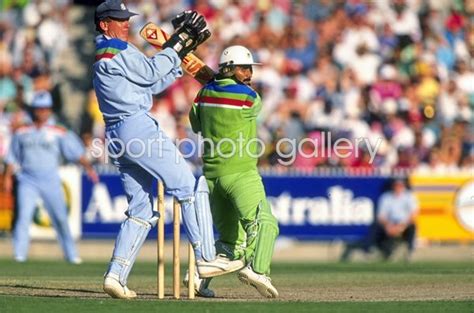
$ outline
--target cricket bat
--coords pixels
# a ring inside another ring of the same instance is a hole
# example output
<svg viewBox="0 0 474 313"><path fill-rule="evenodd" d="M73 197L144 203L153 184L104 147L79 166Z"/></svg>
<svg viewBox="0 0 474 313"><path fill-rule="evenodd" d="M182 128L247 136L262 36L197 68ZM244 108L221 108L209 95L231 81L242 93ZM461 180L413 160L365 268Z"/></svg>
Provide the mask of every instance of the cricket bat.
<svg viewBox="0 0 474 313"><path fill-rule="evenodd" d="M184 71L190 75L200 83L204 85L205 84L215 77L215 72L209 67L200 59L192 53L189 53L183 60L181 65ZM143 27L140 32L140 36L158 50L162 50L162 45L169 39L169 35L163 30L155 24L150 22Z"/></svg>

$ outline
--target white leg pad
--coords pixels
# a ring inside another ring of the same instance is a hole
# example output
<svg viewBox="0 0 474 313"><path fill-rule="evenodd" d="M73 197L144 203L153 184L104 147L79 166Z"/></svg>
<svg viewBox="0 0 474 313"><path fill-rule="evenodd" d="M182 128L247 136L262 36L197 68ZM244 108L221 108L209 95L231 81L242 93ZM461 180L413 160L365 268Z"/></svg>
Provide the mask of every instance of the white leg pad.
<svg viewBox="0 0 474 313"><path fill-rule="evenodd" d="M197 221L199 226L199 230L202 238L203 245L202 250L202 254L203 258L207 261L213 261L216 257L216 252L214 235L212 215L211 214L209 199L209 189L205 177L201 176L198 180L196 189L195 194L195 205Z"/></svg>

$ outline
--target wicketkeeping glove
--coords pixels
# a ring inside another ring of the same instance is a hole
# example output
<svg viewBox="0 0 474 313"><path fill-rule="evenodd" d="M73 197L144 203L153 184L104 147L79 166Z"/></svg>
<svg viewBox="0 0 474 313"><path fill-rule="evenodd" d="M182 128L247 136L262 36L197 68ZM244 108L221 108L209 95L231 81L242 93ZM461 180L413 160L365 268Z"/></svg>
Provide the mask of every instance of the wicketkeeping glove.
<svg viewBox="0 0 474 313"><path fill-rule="evenodd" d="M182 24L174 33L163 45L163 49L169 47L175 50L180 58L182 59L189 53L193 51L201 44L207 39L209 38L211 34L209 30L205 30L206 24L204 17L199 14L195 11L187 14L185 10Z"/></svg>
<svg viewBox="0 0 474 313"><path fill-rule="evenodd" d="M183 23L187 17L195 11L187 10L185 11L184 11L175 16L171 21L172 24L174 29L175 30L182 26Z"/></svg>

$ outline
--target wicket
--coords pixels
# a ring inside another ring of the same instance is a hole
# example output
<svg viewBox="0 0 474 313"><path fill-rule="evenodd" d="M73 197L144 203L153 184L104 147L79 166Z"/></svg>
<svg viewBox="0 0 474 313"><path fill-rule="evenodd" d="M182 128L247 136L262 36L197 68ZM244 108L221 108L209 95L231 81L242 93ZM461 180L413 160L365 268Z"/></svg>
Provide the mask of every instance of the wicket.
<svg viewBox="0 0 474 313"><path fill-rule="evenodd" d="M157 255L157 293L159 299L164 299L165 280L164 259L164 218L165 214L164 209L164 187L162 182L158 182L158 211L160 215L160 219L158 220ZM173 296L176 300L180 298L180 257L179 253L180 241L180 205L177 199L175 197L173 200ZM194 281L195 270L195 260L194 251L190 242L188 245L188 270L189 274L188 293L188 299L195 299Z"/></svg>

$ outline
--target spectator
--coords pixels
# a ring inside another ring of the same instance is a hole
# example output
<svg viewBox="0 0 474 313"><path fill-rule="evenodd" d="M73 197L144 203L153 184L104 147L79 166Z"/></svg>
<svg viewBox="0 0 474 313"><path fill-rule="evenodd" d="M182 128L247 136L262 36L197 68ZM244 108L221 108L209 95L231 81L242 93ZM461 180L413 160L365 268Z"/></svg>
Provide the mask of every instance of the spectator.
<svg viewBox="0 0 474 313"><path fill-rule="evenodd" d="M474 73L473 69L469 67L468 63L462 60L461 60L456 63L457 69L455 78L458 88L462 91L469 95L471 104L473 103L474 93L474 84L472 83L474 80Z"/></svg>
<svg viewBox="0 0 474 313"><path fill-rule="evenodd" d="M386 64L381 67L380 71L379 78L372 86L370 94L371 96L371 103L373 106L373 111L376 112L383 111L383 104L386 100L391 99L398 102L402 95L402 89L400 84L397 79L397 71L394 65Z"/></svg>
<svg viewBox="0 0 474 313"><path fill-rule="evenodd" d="M410 261L414 248L416 227L415 222L418 210L418 203L413 193L407 189L407 183L402 179L395 179L392 184L391 190L382 194L379 200L377 214L373 227L368 236L364 241L348 244L341 257L341 261L348 261L354 249L363 249L367 254L374 247L380 250L385 261L393 254L395 241L400 240L408 245L408 252L405 259Z"/></svg>
<svg viewBox="0 0 474 313"><path fill-rule="evenodd" d="M286 49L286 57L294 62L295 62L295 70L303 72L307 72L311 67L313 65L317 55L316 47L310 40L308 32L298 30L290 33L290 40L289 38L290 45L288 49Z"/></svg>
<svg viewBox="0 0 474 313"><path fill-rule="evenodd" d="M409 7L406 0L394 0L386 11L386 18L397 37L399 45L402 49L407 46L414 42L417 42L421 40L421 30L419 20L417 16L417 13L413 7Z"/></svg>
<svg viewBox="0 0 474 313"><path fill-rule="evenodd" d="M444 85L443 84L438 103L439 119L442 124L443 125L448 127L452 125L460 113L460 102L462 101L463 93L458 89L455 81L451 80Z"/></svg>
<svg viewBox="0 0 474 313"><path fill-rule="evenodd" d="M354 58L349 62L349 67L354 70L358 80L364 86L370 85L374 83L376 79L377 75L377 70L381 62L380 57L376 54L370 51L365 44L360 44L356 49L356 54Z"/></svg>
<svg viewBox="0 0 474 313"><path fill-rule="evenodd" d="M130 30L132 42L144 50L152 51L136 33L147 20L159 23L166 31L171 32L171 17L185 9L196 9L205 16L213 36L195 52L211 67L216 69L222 47L237 44L247 46L263 66L254 72L253 87L262 94L263 111L259 118L259 136L272 141L268 147L275 147L277 139L288 136L300 140L314 130L345 131L350 136L369 136L374 143L377 136L384 141L384 153L379 155L375 166L393 168L398 164L398 148L412 149L416 146L413 132L421 132L426 148L441 147L441 128L453 128L457 121L463 120L471 129L474 103L474 76L471 61L474 51L474 27L469 22L474 8L469 2L388 0L372 1L363 0L331 1L234 1L148 1L128 0L128 6L144 13ZM2 135L8 142L8 134L21 118L15 112L22 112L29 107L33 90L48 89L57 97L70 91L64 88L66 64L63 59L74 57L75 53L60 53L76 45L68 12L78 13L70 0L25 1L2 10L0 26L0 96L2 115ZM188 121L183 125L175 122L179 114L187 114L188 105L199 87L189 76L169 88L163 95L157 115L163 125L169 122L170 134L184 133L181 127L189 128ZM53 108L60 121L102 140L104 124L97 116L96 102L88 100L76 104L90 103L83 110L92 119L80 119L68 108ZM437 166L439 170L459 169L462 160L469 160L466 145L462 143L462 155L456 164ZM274 153L262 155L261 164L275 164ZM381 123L385 132L372 132L373 122ZM427 156L419 158L419 168L427 167ZM333 161L327 160L317 164L316 168L325 166ZM358 163L345 162L344 167L350 168ZM90 86L81 91L86 99ZM199 167L200 163L191 157L190 162ZM80 54L81 60L93 60ZM278 172L289 168L278 166ZM86 61L81 67L91 67Z"/></svg>

